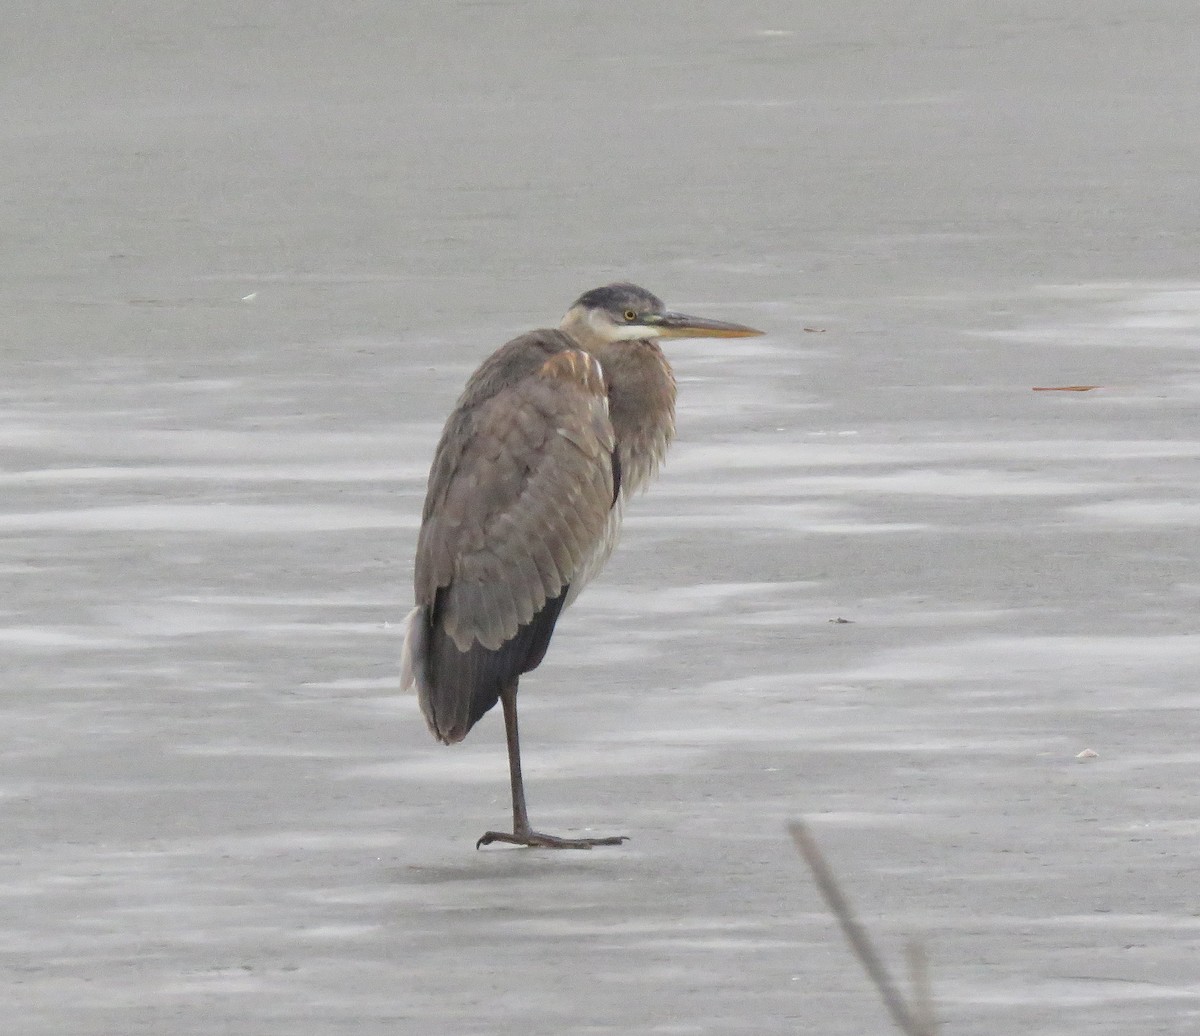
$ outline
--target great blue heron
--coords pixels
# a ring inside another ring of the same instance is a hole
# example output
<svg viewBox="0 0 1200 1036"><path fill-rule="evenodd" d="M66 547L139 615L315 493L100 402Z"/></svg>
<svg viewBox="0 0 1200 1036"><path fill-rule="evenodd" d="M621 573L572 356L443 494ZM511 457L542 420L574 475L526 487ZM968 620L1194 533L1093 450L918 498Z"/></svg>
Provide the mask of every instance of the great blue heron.
<svg viewBox="0 0 1200 1036"><path fill-rule="evenodd" d="M558 328L535 330L508 342L482 363L469 380L445 426L432 463L415 560L415 607L407 618L402 667L404 689L416 685L422 711L432 734L445 744L459 742L499 698L503 706L512 790L513 832L485 832L476 847L496 842L552 848L588 848L621 843L625 836L571 839L536 833L529 825L521 774L516 705L518 679L541 664L560 613L602 567L616 544L625 500L649 482L673 437L676 387L672 371L656 339L754 336L763 332L741 325L669 312L655 295L633 284L619 283L587 291L570 307Z"/></svg>

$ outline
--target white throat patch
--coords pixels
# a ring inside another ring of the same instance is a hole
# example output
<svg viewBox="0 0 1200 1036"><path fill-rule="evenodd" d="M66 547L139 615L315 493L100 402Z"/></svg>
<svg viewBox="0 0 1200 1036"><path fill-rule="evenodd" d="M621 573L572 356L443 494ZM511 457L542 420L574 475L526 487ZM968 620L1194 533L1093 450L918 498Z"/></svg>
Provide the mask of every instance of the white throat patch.
<svg viewBox="0 0 1200 1036"><path fill-rule="evenodd" d="M589 327L596 336L606 341L641 340L659 337L661 333L660 329L644 325L619 323L615 324L599 310L594 310L588 313L587 320Z"/></svg>

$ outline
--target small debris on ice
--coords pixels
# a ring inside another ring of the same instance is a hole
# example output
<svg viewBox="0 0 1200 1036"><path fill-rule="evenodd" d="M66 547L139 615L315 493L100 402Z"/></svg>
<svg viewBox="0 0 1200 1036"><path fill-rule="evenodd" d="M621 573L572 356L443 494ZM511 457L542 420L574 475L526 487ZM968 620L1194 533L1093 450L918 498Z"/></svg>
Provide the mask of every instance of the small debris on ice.
<svg viewBox="0 0 1200 1036"><path fill-rule="evenodd" d="M1102 386L1094 385L1069 385L1065 386L1034 386L1031 391L1040 392L1088 392L1099 388Z"/></svg>

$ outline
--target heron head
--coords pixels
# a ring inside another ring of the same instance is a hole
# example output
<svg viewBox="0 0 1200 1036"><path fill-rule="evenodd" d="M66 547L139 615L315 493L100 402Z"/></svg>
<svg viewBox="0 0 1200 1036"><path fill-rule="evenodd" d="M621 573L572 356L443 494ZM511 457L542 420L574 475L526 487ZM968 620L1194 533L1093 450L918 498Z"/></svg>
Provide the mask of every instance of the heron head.
<svg viewBox="0 0 1200 1036"><path fill-rule="evenodd" d="M761 331L743 325L688 315L667 310L661 300L645 289L629 283L615 283L588 291L578 298L563 318L561 329L582 345L661 338L744 337L760 335Z"/></svg>

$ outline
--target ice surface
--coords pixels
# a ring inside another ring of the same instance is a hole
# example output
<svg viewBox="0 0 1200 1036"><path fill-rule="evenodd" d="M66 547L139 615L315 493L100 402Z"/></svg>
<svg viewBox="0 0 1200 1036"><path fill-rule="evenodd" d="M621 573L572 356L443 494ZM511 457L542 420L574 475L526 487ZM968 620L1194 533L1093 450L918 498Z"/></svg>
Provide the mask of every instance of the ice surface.
<svg viewBox="0 0 1200 1036"><path fill-rule="evenodd" d="M1196 860L1200 767L1197 732L1200 337L1200 143L1195 4L767 4L168 5L122 0L112 5L6 4L0 309L0 960L5 1032L29 1036L275 1034L878 1033L887 1022L783 833L786 820L806 814L867 923L894 955L909 935L925 939L947 1034L1189 1034L1200 1028ZM428 463L446 413L479 358L514 333L553 321L581 290L621 277L644 283L674 306L763 326L760 340L676 342L680 437L658 482L632 505L617 555L562 622L544 666L521 685L529 807L543 830L630 834L622 847L577 854L474 850L474 838L509 819L502 730L493 714L454 749L432 742L412 697L398 694L399 638ZM1034 393L1033 386L1082 385L1091 393Z"/></svg>

